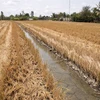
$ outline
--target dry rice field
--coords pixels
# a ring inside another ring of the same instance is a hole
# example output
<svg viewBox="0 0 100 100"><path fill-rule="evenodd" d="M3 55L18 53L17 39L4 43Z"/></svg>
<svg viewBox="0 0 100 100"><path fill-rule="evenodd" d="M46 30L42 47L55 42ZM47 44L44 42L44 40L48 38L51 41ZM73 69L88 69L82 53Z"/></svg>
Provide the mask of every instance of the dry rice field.
<svg viewBox="0 0 100 100"><path fill-rule="evenodd" d="M25 21L21 22L18 22L24 27L32 33L38 38L43 41L52 48L53 51L54 49L63 56L67 58L68 58L74 62L81 67L79 68L85 71L83 72L86 73L87 73L87 77L91 77L97 81L99 86L100 84L100 24L90 23L78 23L66 22L62 22L44 21Z"/></svg>
<svg viewBox="0 0 100 100"><path fill-rule="evenodd" d="M0 21L0 100L63 100L63 98L59 88L56 87L55 81L53 77L49 72L45 64L43 64L39 56L38 52L33 46L31 43L31 41L26 38L23 32L15 22L4 21Z"/></svg>

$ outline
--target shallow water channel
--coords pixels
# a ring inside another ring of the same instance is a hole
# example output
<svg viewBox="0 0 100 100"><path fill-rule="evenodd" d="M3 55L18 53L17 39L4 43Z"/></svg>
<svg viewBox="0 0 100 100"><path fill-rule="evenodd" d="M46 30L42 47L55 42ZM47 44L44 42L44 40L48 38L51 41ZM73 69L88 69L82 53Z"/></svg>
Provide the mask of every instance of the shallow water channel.
<svg viewBox="0 0 100 100"><path fill-rule="evenodd" d="M22 29L24 32L27 38L30 39L34 47L38 49L39 52L43 62L46 63L48 68L53 75L56 80L57 80L58 84L58 85L62 87L65 92L66 90L66 97L67 99L65 100L100 100L100 95L97 95L93 89L81 78L79 76L67 63L69 63L68 61L64 61L64 60L53 53L48 49L46 45L43 45L43 43L41 43L35 38L33 37L35 36L29 35L31 34Z"/></svg>

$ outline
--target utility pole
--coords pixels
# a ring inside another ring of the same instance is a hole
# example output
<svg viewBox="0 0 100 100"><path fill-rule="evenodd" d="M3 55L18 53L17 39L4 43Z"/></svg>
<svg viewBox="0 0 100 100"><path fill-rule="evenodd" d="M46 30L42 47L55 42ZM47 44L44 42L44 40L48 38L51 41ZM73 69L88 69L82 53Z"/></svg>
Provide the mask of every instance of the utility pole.
<svg viewBox="0 0 100 100"><path fill-rule="evenodd" d="M70 0L69 1L69 16L70 14Z"/></svg>
<svg viewBox="0 0 100 100"><path fill-rule="evenodd" d="M71 7L71 1L69 0L69 22L70 20L70 16L71 18L70 12L70 7L71 9L70 5Z"/></svg>

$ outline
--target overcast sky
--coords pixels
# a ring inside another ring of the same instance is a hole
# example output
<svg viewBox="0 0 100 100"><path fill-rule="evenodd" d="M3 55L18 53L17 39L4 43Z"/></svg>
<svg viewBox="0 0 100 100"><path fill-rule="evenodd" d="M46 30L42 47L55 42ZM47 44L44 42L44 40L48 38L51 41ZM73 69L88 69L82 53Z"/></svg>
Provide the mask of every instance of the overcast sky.
<svg viewBox="0 0 100 100"><path fill-rule="evenodd" d="M69 0L0 0L0 10L4 12L5 15L16 14L17 12L17 14L23 11L26 12L31 13L29 12L34 11L36 16L39 16L40 14L43 15L50 15L54 12L56 13L60 12L64 12L69 13ZM87 5L93 7L97 6L95 5L98 4L100 0L70 0L71 2L71 13L74 12L79 12L82 8L83 6Z"/></svg>

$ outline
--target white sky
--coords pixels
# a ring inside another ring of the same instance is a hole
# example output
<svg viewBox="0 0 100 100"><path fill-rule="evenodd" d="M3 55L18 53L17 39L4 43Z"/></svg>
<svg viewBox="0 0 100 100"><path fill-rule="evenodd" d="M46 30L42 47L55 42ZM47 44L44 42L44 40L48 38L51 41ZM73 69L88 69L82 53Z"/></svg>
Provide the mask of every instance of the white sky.
<svg viewBox="0 0 100 100"><path fill-rule="evenodd" d="M51 15L54 11L55 13L64 12L69 13L69 0L0 0L0 10L4 12L4 15L8 15L7 16L11 14L18 14L22 12L24 9L25 14L26 12L31 13L29 12L33 11L35 12L35 16L39 16L40 14L43 15ZM70 0L71 2L71 13L73 12L77 12L81 11L82 7L87 5L88 6L95 7L96 5L97 4L98 4L100 0Z"/></svg>

